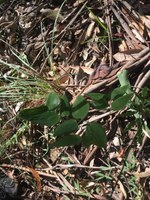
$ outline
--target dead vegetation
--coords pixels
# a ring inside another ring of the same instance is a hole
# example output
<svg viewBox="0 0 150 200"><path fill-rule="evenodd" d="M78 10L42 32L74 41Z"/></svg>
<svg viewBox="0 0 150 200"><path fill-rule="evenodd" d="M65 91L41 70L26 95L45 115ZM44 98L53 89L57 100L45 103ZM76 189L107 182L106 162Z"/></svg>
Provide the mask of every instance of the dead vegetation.
<svg viewBox="0 0 150 200"><path fill-rule="evenodd" d="M12 189L19 188L14 193L9 191L10 198L29 199L98 199L102 200L109 199L144 199L149 199L150 193L150 162L149 155L150 145L148 131L137 139L138 127L126 128L133 117L126 117L126 110L115 112L105 108L99 112L91 109L84 123L90 121L98 121L105 127L108 141L106 150L93 145L88 149L81 146L49 149L49 144L53 139L50 127L43 127L26 122L22 122L17 116L18 112L24 108L31 108L42 104L49 92L55 91L59 94L69 94L70 102L74 102L78 95L85 95L90 92L99 92L108 93L118 86L117 72L127 69L129 80L137 95L145 86L148 90L150 86L150 63L149 59L150 55L149 45L150 31L150 2L145 0L137 1L106 0L102 1L74 0L67 1L61 0L6 1L0 4L0 84L0 127L1 154L0 165L0 175L1 179L6 176L13 179ZM0 185L1 192L6 185L1 180ZM149 127L150 117L144 116Z"/></svg>

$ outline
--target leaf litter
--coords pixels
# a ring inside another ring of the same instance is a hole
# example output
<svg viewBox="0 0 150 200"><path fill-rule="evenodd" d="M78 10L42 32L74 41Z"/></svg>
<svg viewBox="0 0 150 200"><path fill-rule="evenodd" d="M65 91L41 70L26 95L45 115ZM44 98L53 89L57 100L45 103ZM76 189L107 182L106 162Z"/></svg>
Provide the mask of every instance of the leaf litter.
<svg viewBox="0 0 150 200"><path fill-rule="evenodd" d="M7 171L14 170L14 179L18 185L18 190L16 198L31 199L127 199L147 199L150 194L149 165L149 139L147 135L139 139L140 143L134 140L137 130L135 124L129 123L131 117L122 118L119 112L110 111L106 108L100 111L90 110L88 116L82 124L77 134L82 134L85 125L88 121L92 122L99 121L106 130L108 142L105 150L92 144L88 149L78 145L71 147L56 148L49 150L47 145L53 141L50 127L23 123L16 117L21 109L43 105L46 95L55 90L59 94L68 91L71 97L71 102L75 102L79 94L84 96L90 92L98 91L106 93L115 88L118 83L117 73L124 69L128 70L128 75L131 85L138 94L143 86L150 87L148 80L150 79L149 60L150 53L149 48L150 26L149 2L145 0L141 1L124 1L118 0L90 1L80 0L64 1L60 0L54 1L41 0L23 1L0 1L0 48L0 109L0 123L1 159L0 163L1 177L3 181L8 180ZM127 160L128 156L133 158ZM143 131L147 132L147 127Z"/></svg>

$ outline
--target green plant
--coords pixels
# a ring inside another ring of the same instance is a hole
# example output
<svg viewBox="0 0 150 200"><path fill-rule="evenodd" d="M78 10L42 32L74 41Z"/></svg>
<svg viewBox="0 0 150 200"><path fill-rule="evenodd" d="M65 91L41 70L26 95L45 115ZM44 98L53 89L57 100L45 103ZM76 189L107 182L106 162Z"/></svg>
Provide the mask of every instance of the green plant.
<svg viewBox="0 0 150 200"><path fill-rule="evenodd" d="M14 64L4 61L0 58L0 65L2 69L0 73L0 115L1 113L0 122L1 129L0 132L0 139L1 143L0 148L0 156L6 152L6 149L11 147L11 145L18 143L18 138L25 132L23 127L27 127L27 123L22 123L16 126L16 130L11 131L12 135L11 133L6 139L7 131L7 125L15 123L15 112L11 112L10 107L14 109L18 109L22 104L32 100L35 102L44 101L48 93L55 90L49 82L39 75L37 71L30 65L26 55L24 53L20 53L6 43L9 47L11 52L18 62ZM42 120L42 115L41 118Z"/></svg>
<svg viewBox="0 0 150 200"><path fill-rule="evenodd" d="M1 102L6 101L4 100L9 100L9 102L17 103L20 101L24 101L34 99L32 100L46 98L45 94L50 92L53 91L52 87L48 82L38 75L35 69L31 67L26 56L23 54L15 53L15 52L11 50L12 53L17 59L22 64L14 64L6 62L0 59L0 65L5 67L8 68L9 74L2 75L4 74L0 73L0 96ZM24 67L21 66L23 65Z"/></svg>
<svg viewBox="0 0 150 200"><path fill-rule="evenodd" d="M124 180L126 183L126 185L128 192L132 198L136 200L141 199L143 198L142 189L138 181L136 176L132 173L137 167L137 163L138 161L134 155L133 151L131 150L129 153L127 160L126 159L125 163L122 173L121 178L122 182Z"/></svg>
<svg viewBox="0 0 150 200"><path fill-rule="evenodd" d="M18 138L19 138L25 133L23 132L29 128L27 124L28 123L25 123L21 124L18 128L18 129L14 135L9 138L4 138L3 134L4 136L3 130L0 130L0 156L2 156L6 151L6 149L10 148L12 145L17 144L18 144Z"/></svg>
<svg viewBox="0 0 150 200"><path fill-rule="evenodd" d="M131 87L127 77L127 71L123 71L117 75L120 83L120 87L114 89L110 94L94 93L90 93L85 96L87 97L78 96L75 102L71 105L66 95L59 95L53 92L49 94L46 103L42 106L24 110L19 113L19 117L26 120L42 125L53 126L53 134L56 139L54 143L50 145L55 147L76 145L82 143L86 148L92 144L105 148L107 143L107 139L106 137L105 130L100 123L96 122L87 122L86 127L82 127L84 132L82 136L75 134L83 121L88 115L90 107L99 110L103 109L109 106L112 111L122 111L119 117L129 117L133 119L129 122L125 130L125 131L130 130L132 126L137 126L137 133L139 137L144 129L147 134L149 134L149 129L147 123L147 116L149 112L149 107L148 90L142 89L140 94L136 94ZM108 105L111 101L111 106ZM123 112L124 109L127 112Z"/></svg>
<svg viewBox="0 0 150 200"><path fill-rule="evenodd" d="M83 136L75 135L74 133L78 130L79 126L79 125L85 118L88 114L90 105L90 101L88 101L85 97L79 96L76 100L73 105L70 105L68 98L65 96L61 96L56 93L52 92L54 93L50 93L45 104L38 107L33 108L24 110L19 113L19 117L26 120L42 125L53 126L53 131L55 138L56 136L56 140L53 144L53 146L59 147L60 146L67 146L74 145L78 144L82 142L86 147L92 144L94 144L100 147L105 147L107 142L105 132L102 126L99 124L95 122L88 123Z"/></svg>

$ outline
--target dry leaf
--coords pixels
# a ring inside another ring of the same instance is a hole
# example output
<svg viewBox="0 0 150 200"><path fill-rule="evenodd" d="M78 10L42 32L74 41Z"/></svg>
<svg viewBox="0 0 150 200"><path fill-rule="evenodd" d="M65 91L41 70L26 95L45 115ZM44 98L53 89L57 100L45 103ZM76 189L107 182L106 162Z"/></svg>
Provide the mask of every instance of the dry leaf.
<svg viewBox="0 0 150 200"><path fill-rule="evenodd" d="M50 159L51 159L53 163L57 160L61 153L60 148L54 148L50 150Z"/></svg>
<svg viewBox="0 0 150 200"><path fill-rule="evenodd" d="M69 68L74 69L76 71L80 70L78 69L80 68L87 74L89 75L93 73L94 71L94 69L86 66L69 66Z"/></svg>
<svg viewBox="0 0 150 200"><path fill-rule="evenodd" d="M53 10L51 9L46 9L42 8L40 11L44 16L51 19L51 20L55 20L57 17L59 22L63 20L65 18L59 13L59 9L57 8Z"/></svg>
<svg viewBox="0 0 150 200"><path fill-rule="evenodd" d="M36 180L37 184L37 191L40 192L41 190L41 182L40 177L38 172L32 168L30 168L28 167L32 174Z"/></svg>
<svg viewBox="0 0 150 200"><path fill-rule="evenodd" d="M89 25L86 32L85 32L83 40L82 38L82 43L84 43L87 39L91 37L94 27L95 23L93 20Z"/></svg>
<svg viewBox="0 0 150 200"><path fill-rule="evenodd" d="M86 68L87 67L91 67L96 60L96 56L93 55L92 59L86 62L85 63Z"/></svg>
<svg viewBox="0 0 150 200"><path fill-rule="evenodd" d="M144 39L139 32L140 31L135 30L137 29L132 29L132 31L137 39L141 42L144 43L146 41Z"/></svg>
<svg viewBox="0 0 150 200"><path fill-rule="evenodd" d="M121 52L117 52L117 53L113 55L113 57L116 61L121 62L127 60L131 60L135 59L136 60L138 56L138 53L142 50L140 49L132 49L130 50L123 51Z"/></svg>
<svg viewBox="0 0 150 200"><path fill-rule="evenodd" d="M143 178L150 177L150 168L146 168L145 172L133 172L133 176L134 174L138 179Z"/></svg>

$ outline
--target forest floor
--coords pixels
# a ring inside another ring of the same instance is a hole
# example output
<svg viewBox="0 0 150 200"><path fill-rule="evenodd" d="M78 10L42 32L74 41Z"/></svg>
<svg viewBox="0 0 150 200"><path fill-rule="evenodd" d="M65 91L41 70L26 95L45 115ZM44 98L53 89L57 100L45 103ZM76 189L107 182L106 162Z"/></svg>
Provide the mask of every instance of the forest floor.
<svg viewBox="0 0 150 200"><path fill-rule="evenodd" d="M0 199L65 200L76 199L81 200L88 199L107 200L111 199L116 200L146 200L150 199L150 97L150 51L149 47L150 37L150 1L146 0L135 1L107 0L102 1L96 0L32 0L28 1L20 0L0 1ZM128 71L127 79L134 93L128 105L123 108L118 109L124 98L120 97L116 110L111 105L113 98L108 101L108 105L98 109L91 107L84 119L78 122L80 129L76 134L83 135L85 123L90 121L100 123L105 130L107 141L106 147L98 147L96 142L86 148L83 144L50 148L50 144L55 139L53 135L53 127L45 126L23 120L18 117L21 110L42 105L46 100L49 93L54 92L60 95L67 95L70 100L70 104L74 103L79 95L87 97L88 93L109 95L114 94L114 89L120 87L118 79L118 73L124 70Z"/></svg>

